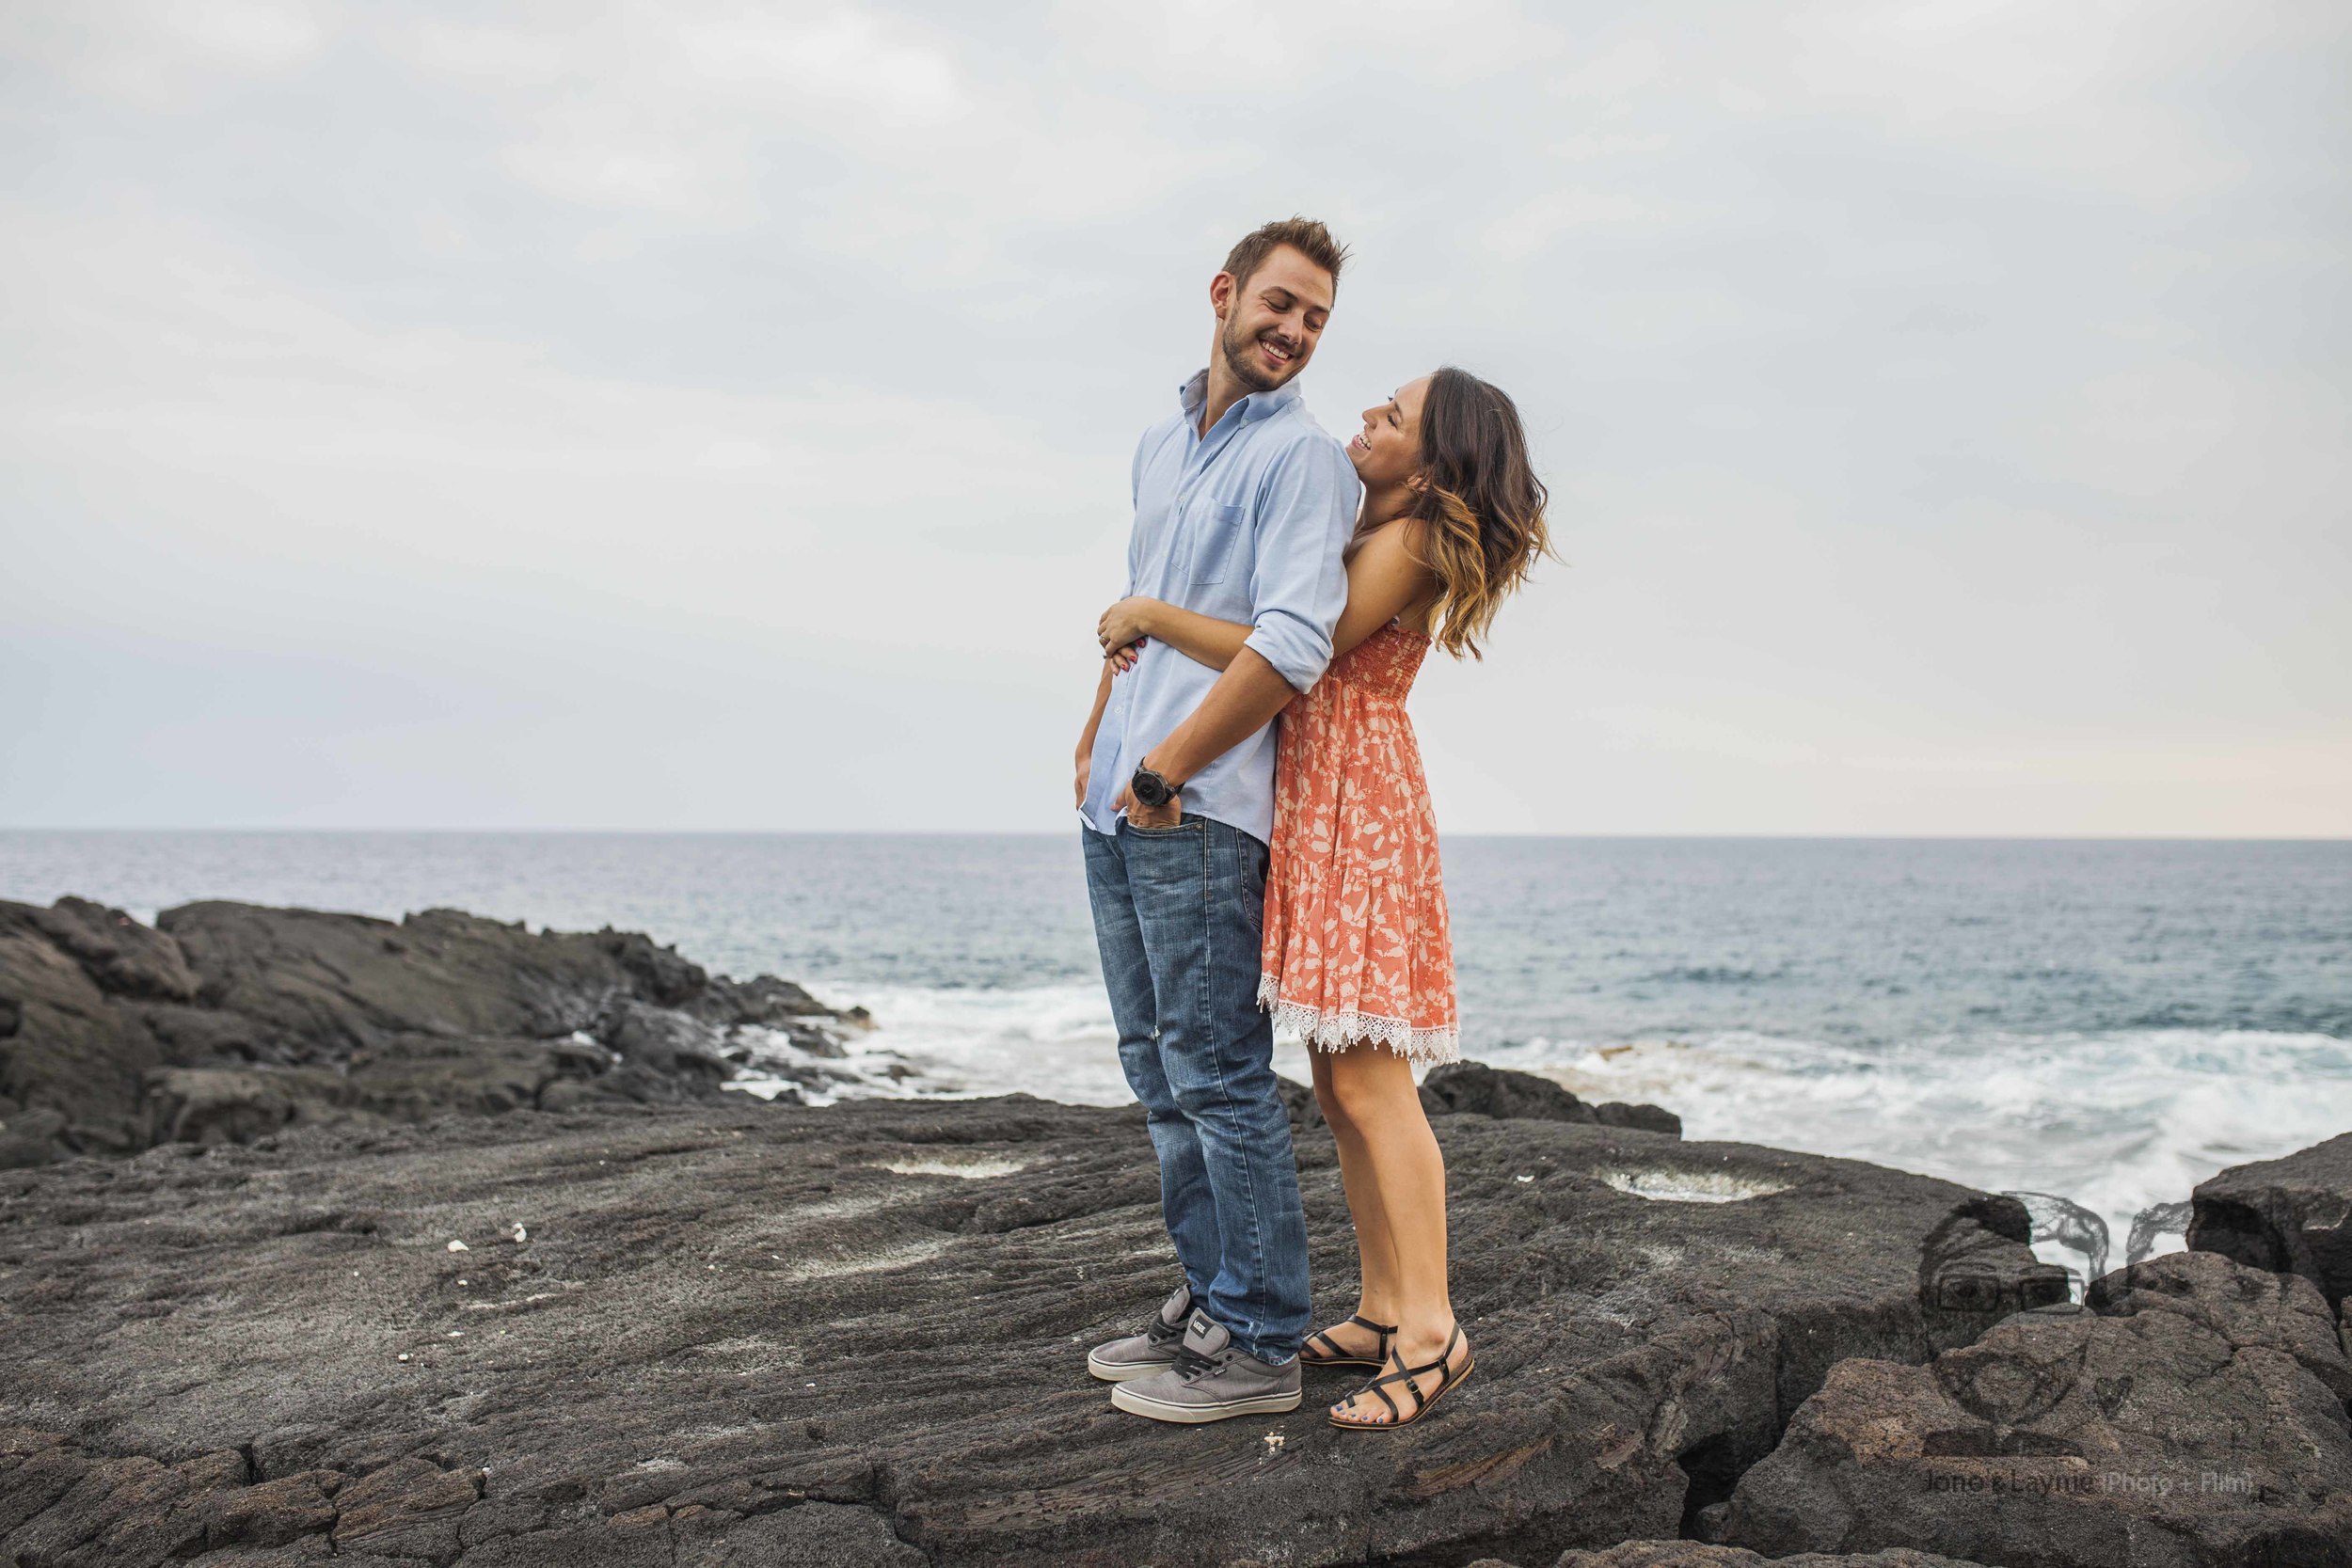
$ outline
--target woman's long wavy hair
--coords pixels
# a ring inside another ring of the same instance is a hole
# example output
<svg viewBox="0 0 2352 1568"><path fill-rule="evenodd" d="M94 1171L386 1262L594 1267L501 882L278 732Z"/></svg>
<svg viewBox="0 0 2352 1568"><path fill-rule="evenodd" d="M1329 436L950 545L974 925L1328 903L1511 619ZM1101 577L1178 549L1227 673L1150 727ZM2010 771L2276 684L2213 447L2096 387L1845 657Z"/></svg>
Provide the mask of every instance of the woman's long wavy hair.
<svg viewBox="0 0 2352 1568"><path fill-rule="evenodd" d="M1420 522L1417 556L1437 578L1438 597L1432 612L1432 641L1454 657L1483 657L1478 641L1486 636L1502 603L1525 581L1536 560L1551 553L1545 515L1549 492L1532 468L1523 424L1513 401L1501 388L1450 365L1435 372L1419 415L1422 486L1405 516ZM1370 531L1359 522L1358 542Z"/></svg>

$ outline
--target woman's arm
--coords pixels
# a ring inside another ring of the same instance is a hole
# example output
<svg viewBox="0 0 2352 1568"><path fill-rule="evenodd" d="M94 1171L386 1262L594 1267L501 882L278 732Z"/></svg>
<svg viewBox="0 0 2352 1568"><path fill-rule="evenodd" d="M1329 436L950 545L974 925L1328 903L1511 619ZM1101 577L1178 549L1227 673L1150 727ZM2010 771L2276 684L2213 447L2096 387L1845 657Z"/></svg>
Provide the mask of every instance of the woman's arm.
<svg viewBox="0 0 2352 1568"><path fill-rule="evenodd" d="M1333 638L1333 658L1345 654L1383 626L1428 598L1434 584L1428 572L1412 555L1407 531L1418 524L1403 520L1379 529L1359 546L1348 568L1348 599ZM1123 672L1134 660L1128 650L1138 639L1157 638L1200 664L1222 671L1230 666L1253 630L1249 625L1202 615L1150 597L1135 596L1116 603L1099 619L1098 638L1118 669Z"/></svg>
<svg viewBox="0 0 2352 1568"><path fill-rule="evenodd" d="M1413 554L1421 523L1401 518L1381 527L1365 539L1348 564L1348 599L1333 636L1333 659L1344 655L1390 622L1431 599L1436 587L1434 578Z"/></svg>
<svg viewBox="0 0 2352 1568"><path fill-rule="evenodd" d="M1139 639L1157 638L1200 663L1222 671L1231 665L1253 629L1249 625L1226 621L1186 610L1153 598L1137 596L1120 601L1104 613L1098 625L1098 640L1121 671L1133 660L1119 657Z"/></svg>

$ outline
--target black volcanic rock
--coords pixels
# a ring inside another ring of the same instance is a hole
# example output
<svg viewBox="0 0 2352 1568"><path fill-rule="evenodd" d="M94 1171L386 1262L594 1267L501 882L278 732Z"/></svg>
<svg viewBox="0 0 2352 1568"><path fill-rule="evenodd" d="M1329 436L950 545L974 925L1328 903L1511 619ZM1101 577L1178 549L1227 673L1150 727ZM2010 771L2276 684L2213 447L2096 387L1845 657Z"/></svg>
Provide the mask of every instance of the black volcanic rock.
<svg viewBox="0 0 2352 1568"><path fill-rule="evenodd" d="M643 941L629 944L611 935L531 934L523 927L446 910L429 910L394 923L356 915L206 901L165 911L156 925L181 945L209 1004L250 1020L271 1039L302 1057L338 1055L402 1034L553 1038L592 1028L608 1008L640 996L644 974L653 973L663 989L674 989L682 976L652 964Z"/></svg>
<svg viewBox="0 0 2352 1568"><path fill-rule="evenodd" d="M17 1024L0 1042L0 1117L13 1128L24 1112L48 1112L59 1118L52 1140L60 1150L123 1153L141 1146L138 1109L148 1073L170 1063L154 1037L134 1011L109 996L73 950L58 942L51 911L0 901L0 995ZM24 1147L23 1137L10 1136L11 1147Z"/></svg>
<svg viewBox="0 0 2352 1568"><path fill-rule="evenodd" d="M1495 1068L1476 1061L1462 1061L1431 1069L1421 1088L1424 1105L1434 1114L1463 1114L1588 1124L1598 1121L1594 1110L1563 1086L1537 1075Z"/></svg>
<svg viewBox="0 0 2352 1568"><path fill-rule="evenodd" d="M2161 1256L2117 1271L2091 1284L2086 1305L2102 1317L2126 1318L2141 1312L2175 1312L2241 1349L2260 1348L2287 1354L2342 1402L2352 1403L2352 1365L2323 1297L2303 1279L2245 1268L2217 1254L2193 1251Z"/></svg>
<svg viewBox="0 0 2352 1568"><path fill-rule="evenodd" d="M2023 1314L1925 1367L1865 1359L1844 1361L1797 1413L1777 1450L1742 1476L1719 1526L1720 1539L1768 1554L1909 1547L2035 1568L2344 1568L2352 1563L2352 1426L2338 1392L2352 1376L2316 1289L2296 1275L2256 1272L2213 1253L2155 1258L2096 1281L2086 1307Z"/></svg>
<svg viewBox="0 0 2352 1568"><path fill-rule="evenodd" d="M1973 1339L2034 1275L2017 1206L1928 1179L1847 1162L1575 1123L1444 1116L1455 1295L1479 1367L1427 1419L1397 1433L1343 1433L1321 1415L1355 1380L1318 1371L1298 1413L1185 1430L1120 1415L1082 1366L1085 1347L1138 1323L1172 1282L1154 1164L1140 1114L1012 1099L790 1110L740 1100L391 1125L300 1126L258 1139L0 1175L0 1561L230 1567L315 1559L485 1567L574 1563L1168 1564L1549 1561L1564 1548L1672 1536L1775 1442L1786 1416L1848 1356L1920 1360ZM1352 1253L1330 1140L1310 1128L1297 1140L1323 1318L1353 1308ZM1921 1283L1952 1259L1972 1270L1961 1311Z"/></svg>
<svg viewBox="0 0 2352 1568"><path fill-rule="evenodd" d="M1899 1548L1865 1554L1803 1554L1770 1560L1745 1549L1684 1540L1625 1543L1603 1550L1571 1550L1564 1554L1552 1568L1981 1568L1953 1558Z"/></svg>
<svg viewBox="0 0 2352 1568"><path fill-rule="evenodd" d="M77 963L99 989L109 995L167 1003L192 1001L198 994L199 983L175 942L123 913L88 900L68 895L47 910L30 909L24 921Z"/></svg>
<svg viewBox="0 0 2352 1568"><path fill-rule="evenodd" d="M2217 1252L2254 1268L2297 1274L2317 1287L2332 1307L2352 1296L2352 1133L2345 1133L2286 1157L2228 1168L2195 1188L2187 1241L2189 1248Z"/></svg>
<svg viewBox="0 0 2352 1568"><path fill-rule="evenodd" d="M224 903L199 903L166 911L153 928L86 900L67 898L49 909L0 902L0 1166L32 1164L78 1153L128 1153L160 1141L240 1141L294 1124L424 1120L441 1115L569 1108L598 1100L668 1103L711 1097L749 1053L738 1030L778 1029L811 1057L842 1054L834 1033L863 1022L863 1014L834 1014L787 980L716 976L639 933L543 933L441 909L400 921Z"/></svg>
<svg viewBox="0 0 2352 1568"><path fill-rule="evenodd" d="M1534 1073L1494 1068L1472 1060L1435 1067L1426 1076L1421 1093L1424 1109L1431 1115L1464 1114L1629 1128L1678 1137L1681 1131L1680 1117L1660 1107L1612 1102L1590 1105L1564 1086Z"/></svg>
<svg viewBox="0 0 2352 1568"><path fill-rule="evenodd" d="M1593 1106L1599 1125L1652 1132L1678 1138L1682 1132L1681 1118L1674 1113L1653 1104L1603 1101Z"/></svg>

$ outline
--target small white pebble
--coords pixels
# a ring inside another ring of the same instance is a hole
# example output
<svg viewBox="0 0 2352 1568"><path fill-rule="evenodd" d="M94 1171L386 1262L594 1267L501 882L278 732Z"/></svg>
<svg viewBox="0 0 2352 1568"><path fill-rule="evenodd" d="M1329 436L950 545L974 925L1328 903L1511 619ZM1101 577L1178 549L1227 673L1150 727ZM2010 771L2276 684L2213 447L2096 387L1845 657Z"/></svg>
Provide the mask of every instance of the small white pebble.
<svg viewBox="0 0 2352 1568"><path fill-rule="evenodd" d="M513 1241L518 1243L528 1241L528 1232L524 1225L520 1222L516 1222L512 1227L511 1236Z"/></svg>
<svg viewBox="0 0 2352 1568"><path fill-rule="evenodd" d="M463 1331L450 1331L446 1337L453 1338L463 1338Z"/></svg>
<svg viewBox="0 0 2352 1568"><path fill-rule="evenodd" d="M465 1278L461 1278L456 1281L457 1287L464 1288L469 1285L469 1281Z"/></svg>
<svg viewBox="0 0 2352 1568"><path fill-rule="evenodd" d="M1284 1439L1281 1433L1270 1433L1263 1439L1270 1453L1280 1451L1284 1445Z"/></svg>
<svg viewBox="0 0 2352 1568"><path fill-rule="evenodd" d="M398 1361L405 1363L410 1360L410 1355L406 1353L400 1353L397 1357Z"/></svg>
<svg viewBox="0 0 2352 1568"><path fill-rule="evenodd" d="M451 1240L447 1245L447 1250L451 1253L463 1253L470 1250L462 1240Z"/></svg>
<svg viewBox="0 0 2352 1568"><path fill-rule="evenodd" d="M1534 1180L1533 1175L1523 1174L1515 1177L1515 1181L1520 1183L1528 1183Z"/></svg>

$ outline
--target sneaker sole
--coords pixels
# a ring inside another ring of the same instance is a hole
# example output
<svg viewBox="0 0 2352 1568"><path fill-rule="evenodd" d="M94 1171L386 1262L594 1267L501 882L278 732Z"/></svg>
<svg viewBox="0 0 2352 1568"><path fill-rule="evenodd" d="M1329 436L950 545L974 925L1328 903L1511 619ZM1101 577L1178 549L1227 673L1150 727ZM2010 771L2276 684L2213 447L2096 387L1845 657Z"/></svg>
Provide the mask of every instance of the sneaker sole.
<svg viewBox="0 0 2352 1568"><path fill-rule="evenodd" d="M1183 1424L1200 1424L1249 1415L1287 1413L1297 1409L1303 1402L1303 1390L1206 1405L1174 1404L1136 1394L1122 1383L1112 1390L1111 1402L1120 1409L1160 1421Z"/></svg>
<svg viewBox="0 0 2352 1568"><path fill-rule="evenodd" d="M1173 1366L1173 1361L1160 1361L1120 1364L1102 1361L1089 1354L1088 1361L1088 1370L1094 1379L1115 1384L1153 1375L1168 1370Z"/></svg>

